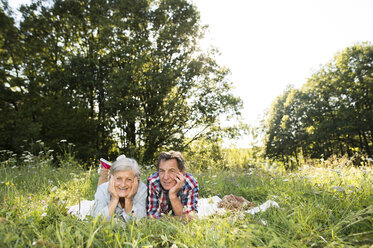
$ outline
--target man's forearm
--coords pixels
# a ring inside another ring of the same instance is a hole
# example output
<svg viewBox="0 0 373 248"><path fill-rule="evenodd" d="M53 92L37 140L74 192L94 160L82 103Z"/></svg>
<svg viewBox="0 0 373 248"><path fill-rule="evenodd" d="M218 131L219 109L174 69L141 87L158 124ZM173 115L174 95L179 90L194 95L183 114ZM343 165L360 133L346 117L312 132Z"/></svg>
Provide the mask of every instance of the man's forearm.
<svg viewBox="0 0 373 248"><path fill-rule="evenodd" d="M170 199L173 211L176 216L183 216L183 207L180 199L176 196L171 196L170 194Z"/></svg>

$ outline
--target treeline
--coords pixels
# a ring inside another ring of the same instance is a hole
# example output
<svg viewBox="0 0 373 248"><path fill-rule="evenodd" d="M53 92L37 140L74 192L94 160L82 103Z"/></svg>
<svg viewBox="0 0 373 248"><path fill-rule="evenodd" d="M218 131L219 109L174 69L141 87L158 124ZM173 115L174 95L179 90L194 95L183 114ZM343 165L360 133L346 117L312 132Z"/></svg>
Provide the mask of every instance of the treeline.
<svg viewBox="0 0 373 248"><path fill-rule="evenodd" d="M369 43L363 43L354 45L338 53L331 62L325 65L312 75L300 90L290 87L273 102L266 122L265 155L270 158L282 160L289 166L298 162L299 156L306 158L327 158L332 155L352 157L357 151L360 155L372 156L373 146L373 46Z"/></svg>
<svg viewBox="0 0 373 248"><path fill-rule="evenodd" d="M200 23L199 11L187 0L163 0L159 1L137 0L56 0L37 2L20 8L21 19L19 24L15 23L14 16L6 1L0 2L0 149L4 149L21 152L29 142L41 140L51 149L58 150L59 140L66 140L76 145L77 157L83 159L102 156L114 158L119 152L135 158L142 163L151 163L156 153L163 149L183 150L190 142L203 136L217 137L225 132L235 133L238 129L220 127L221 116L239 116L242 105L241 100L230 93L231 83L227 80L228 70L215 62L215 50L204 52L199 50L198 41L203 35L204 29Z"/></svg>

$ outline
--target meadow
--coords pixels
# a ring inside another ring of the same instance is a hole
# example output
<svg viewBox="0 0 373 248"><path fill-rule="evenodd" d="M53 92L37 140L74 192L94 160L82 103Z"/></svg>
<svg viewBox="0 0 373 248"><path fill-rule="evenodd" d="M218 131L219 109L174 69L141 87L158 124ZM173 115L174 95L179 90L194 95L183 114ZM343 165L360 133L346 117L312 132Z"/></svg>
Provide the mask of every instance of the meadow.
<svg viewBox="0 0 373 248"><path fill-rule="evenodd" d="M87 170L70 156L64 157L56 166L47 151L36 156L28 153L17 159L12 153L0 162L0 247L192 247L373 247L373 166L354 167L336 163L327 167L322 161L312 165L304 165L297 170L285 171L280 167L266 163L252 162L240 168L223 169L213 168L202 170L191 170L200 184L200 197L223 196L229 194L239 195L258 205L268 200L276 201L281 208L272 208L254 215L238 212L230 212L185 222L166 217L160 220L146 219L131 222L125 225L112 220L108 222L98 218L90 218L82 220L68 214L66 207L77 204L84 199L93 200L98 178L98 163L93 160L91 168ZM143 182L152 173L151 167L142 171Z"/></svg>

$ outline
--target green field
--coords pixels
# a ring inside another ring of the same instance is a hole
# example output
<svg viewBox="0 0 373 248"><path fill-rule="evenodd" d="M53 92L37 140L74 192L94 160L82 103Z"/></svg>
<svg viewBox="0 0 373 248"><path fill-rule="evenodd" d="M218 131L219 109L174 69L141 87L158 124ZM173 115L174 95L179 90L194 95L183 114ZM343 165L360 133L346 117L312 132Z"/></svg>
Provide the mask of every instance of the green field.
<svg viewBox="0 0 373 248"><path fill-rule="evenodd" d="M224 247L373 247L373 169L369 167L347 167L337 166L327 168L320 165L315 167L304 166L295 171L288 172L259 163L241 169L223 170L213 169L192 172L200 184L200 197L221 196L233 194L242 196L258 205L268 200L279 202L280 208L271 208L264 212L253 215L240 212L195 219L187 223L167 218L160 220L145 219L125 225L113 221L106 222L98 218L83 221L67 214L66 207L77 204L82 199L92 200L96 189L98 176L96 168L86 170L71 158L58 167L53 165L47 157L31 157L22 163L9 159L0 164L0 247ZM142 176L143 181L152 171L143 171Z"/></svg>

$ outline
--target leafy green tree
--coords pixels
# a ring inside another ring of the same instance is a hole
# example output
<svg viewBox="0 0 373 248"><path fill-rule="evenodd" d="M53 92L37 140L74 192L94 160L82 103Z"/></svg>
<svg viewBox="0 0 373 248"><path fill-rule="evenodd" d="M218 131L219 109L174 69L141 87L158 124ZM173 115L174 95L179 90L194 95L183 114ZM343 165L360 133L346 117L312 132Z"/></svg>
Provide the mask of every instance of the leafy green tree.
<svg viewBox="0 0 373 248"><path fill-rule="evenodd" d="M236 136L238 128L223 127L220 123L223 117L239 117L242 101L230 93L231 83L226 79L230 71L218 65L214 59L215 52L204 53L198 49L198 41L205 29L199 23L199 14L194 5L185 0L165 0L159 1L137 0L108 1L96 0L85 1L77 0L56 0L52 2L40 1L21 7L22 19L19 29L11 25L18 36L22 58L19 63L20 75L17 86L22 90L23 118L27 121L29 137L43 140L50 148L60 139L65 139L76 144L79 157L86 158L91 154L98 156L115 155L119 152L136 158L145 163L151 163L158 152L162 149L183 149L191 141L213 133L217 134L226 133ZM12 116L15 111L10 108L9 112ZM18 101L17 93L13 92ZM116 146L118 142L120 151Z"/></svg>
<svg viewBox="0 0 373 248"><path fill-rule="evenodd" d="M309 78L304 86L299 90L288 89L285 93L276 99L272 105L271 110L266 127L267 133L265 142L266 156L287 161L289 156L298 160L298 154L313 158L326 157L333 155L344 155L353 156L354 152L361 152L371 157L373 144L372 134L373 126L372 118L373 94L373 86L372 82L373 72L373 46L369 43L361 43L345 49L337 54L332 61L327 64Z"/></svg>
<svg viewBox="0 0 373 248"><path fill-rule="evenodd" d="M0 148L19 151L21 145L28 139L36 138L40 128L38 124L33 122L32 116L25 113L29 106L25 98L28 90L25 86L25 80L23 73L22 62L24 58L23 53L23 45L21 41L21 35L16 25L10 9L6 1L1 1L0 6L0 91Z"/></svg>
<svg viewBox="0 0 373 248"><path fill-rule="evenodd" d="M271 158L279 159L283 161L287 161L287 155L288 155L286 151L287 135L284 123L287 119L287 116L285 104L288 97L294 89L290 86L288 86L284 93L276 98L273 102L270 109L268 118L265 124L267 128L265 139L265 155Z"/></svg>
<svg viewBox="0 0 373 248"><path fill-rule="evenodd" d="M342 103L339 112L340 119L349 120L348 125L344 125L343 130L345 134L345 139L349 146L350 147L358 147L370 156L372 156L373 138L373 52L373 46L369 43L363 43L361 44L357 44L351 47L347 48L336 56L335 61L336 72L335 72L339 87L336 89L338 100Z"/></svg>
<svg viewBox="0 0 373 248"><path fill-rule="evenodd" d="M302 89L305 94L308 95L308 109L304 109L305 114L311 122L304 122L310 124L304 128L312 132L311 138L314 144L322 147L314 155L319 156L323 154L327 157L333 154L337 154L341 156L345 154L352 156L354 151L361 151L371 157L372 135L372 113L371 109L372 103L372 93L373 86L371 82L373 57L372 54L372 46L366 42L362 44L357 44L342 51L335 56L334 60L329 63L316 73L312 77Z"/></svg>
<svg viewBox="0 0 373 248"><path fill-rule="evenodd" d="M136 20L127 19L130 23L135 21L139 23L136 27L132 27L128 32L133 38L122 36L123 42L127 42L127 46L121 47L117 52L122 55L118 59L111 74L111 83L108 89L109 107L111 111L112 118L116 120L116 128L121 145L125 153L136 157L145 162L150 162L161 149L181 149L185 146L188 135L198 129L205 133L209 130L220 131L224 129L217 128L220 116L224 114L231 115L239 115L239 110L242 105L241 100L233 96L229 90L231 85L226 79L228 70L217 65L213 58L213 54L203 54L198 51L197 42L203 31L199 23L199 15L194 6L185 1L158 1L142 7ZM198 132L193 136L200 136Z"/></svg>

